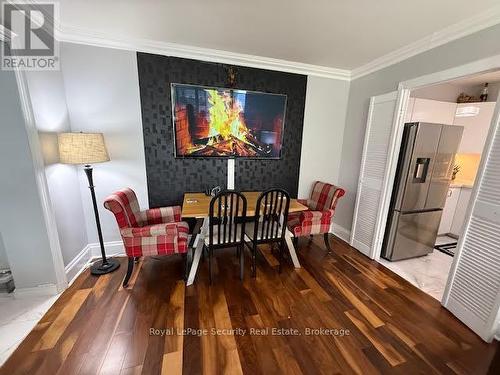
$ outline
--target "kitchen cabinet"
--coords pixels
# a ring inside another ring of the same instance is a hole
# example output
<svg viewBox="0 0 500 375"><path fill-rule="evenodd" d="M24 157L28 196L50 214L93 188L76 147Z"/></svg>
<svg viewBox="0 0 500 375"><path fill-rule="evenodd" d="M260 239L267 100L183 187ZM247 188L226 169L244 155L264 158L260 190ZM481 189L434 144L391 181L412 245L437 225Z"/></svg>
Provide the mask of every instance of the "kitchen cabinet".
<svg viewBox="0 0 500 375"><path fill-rule="evenodd" d="M460 193L453 218L450 233L459 236L462 234L463 226L465 221L467 208L471 197L472 189L467 187L460 188Z"/></svg>
<svg viewBox="0 0 500 375"><path fill-rule="evenodd" d="M412 122L423 122L453 125L454 123L455 116L457 105L456 103L416 98L410 98L410 100L407 113L407 119L410 118ZM408 112L411 112L411 116L408 116Z"/></svg>
<svg viewBox="0 0 500 375"><path fill-rule="evenodd" d="M461 188L457 188L451 187L453 188L449 188L447 197L446 202L444 207L438 232L439 235L443 235L451 232L452 225L454 217L460 194Z"/></svg>
<svg viewBox="0 0 500 375"><path fill-rule="evenodd" d="M467 208L470 200L472 189L471 187L462 186L460 187L450 187L448 193L446 202L443 211L440 224L438 231L438 235L442 235L450 233L456 236L461 236L463 227L465 221Z"/></svg>
<svg viewBox="0 0 500 375"><path fill-rule="evenodd" d="M461 142L457 153L469 153L482 154L487 137L494 112L495 102L482 102L480 103L466 103L458 104L457 108L470 107L474 107L479 108L479 112L477 115L468 117L455 117L453 125L463 126L464 130Z"/></svg>

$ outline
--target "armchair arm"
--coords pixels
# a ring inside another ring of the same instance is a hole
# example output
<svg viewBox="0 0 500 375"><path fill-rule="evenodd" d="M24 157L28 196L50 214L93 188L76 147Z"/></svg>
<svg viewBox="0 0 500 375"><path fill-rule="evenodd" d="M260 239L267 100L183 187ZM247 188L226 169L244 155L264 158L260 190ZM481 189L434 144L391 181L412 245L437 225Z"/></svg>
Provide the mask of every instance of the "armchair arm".
<svg viewBox="0 0 500 375"><path fill-rule="evenodd" d="M176 222L174 223L165 223L153 225L149 225L141 227L132 227L124 228L120 230L122 237L127 238L147 237L168 236L177 236L179 232L188 233L190 228L186 222Z"/></svg>
<svg viewBox="0 0 500 375"><path fill-rule="evenodd" d="M321 211L304 211L300 213L300 222L323 223L329 223L334 214L334 210L330 209L329 210Z"/></svg>
<svg viewBox="0 0 500 375"><path fill-rule="evenodd" d="M144 225L152 225L164 223L172 223L181 221L181 206L171 206L169 207L163 207L148 209L141 212L142 221Z"/></svg>

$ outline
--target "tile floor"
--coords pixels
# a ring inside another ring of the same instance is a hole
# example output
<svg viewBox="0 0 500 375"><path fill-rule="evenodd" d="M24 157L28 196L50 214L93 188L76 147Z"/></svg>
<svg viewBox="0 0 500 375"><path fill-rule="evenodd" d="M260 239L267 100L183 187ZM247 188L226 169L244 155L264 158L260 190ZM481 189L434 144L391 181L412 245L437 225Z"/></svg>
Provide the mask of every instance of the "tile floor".
<svg viewBox="0 0 500 375"><path fill-rule="evenodd" d="M11 294L0 294L0 366L5 362L10 355L33 328L57 299L60 295L50 296L27 296L17 297Z"/></svg>
<svg viewBox="0 0 500 375"><path fill-rule="evenodd" d="M453 259L452 257L434 249L434 252L422 257L392 262L380 258L380 263L408 281L423 291L440 301L442 298ZM443 243L452 242L448 239L443 239L438 237L437 243Z"/></svg>

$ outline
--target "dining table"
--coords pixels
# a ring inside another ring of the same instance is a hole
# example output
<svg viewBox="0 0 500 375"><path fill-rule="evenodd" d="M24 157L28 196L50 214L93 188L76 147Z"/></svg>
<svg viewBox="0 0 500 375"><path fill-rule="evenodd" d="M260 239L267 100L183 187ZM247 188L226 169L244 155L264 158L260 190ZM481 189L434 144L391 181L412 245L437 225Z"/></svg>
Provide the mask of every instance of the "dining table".
<svg viewBox="0 0 500 375"><path fill-rule="evenodd" d="M185 219L189 218L202 220L201 228L194 235L196 236L192 245L194 249L194 253L190 270L187 282L188 286L193 284L195 279L203 249L206 236L208 235L209 217L209 208L212 197L203 193L184 193L181 216ZM241 192L247 200L247 217L255 216L256 206L257 200L261 193L257 191ZM292 239L293 235L287 228L285 232L285 240L292 261L295 268L301 268ZM302 204L296 199L290 199L289 213L298 212L308 210L308 207Z"/></svg>

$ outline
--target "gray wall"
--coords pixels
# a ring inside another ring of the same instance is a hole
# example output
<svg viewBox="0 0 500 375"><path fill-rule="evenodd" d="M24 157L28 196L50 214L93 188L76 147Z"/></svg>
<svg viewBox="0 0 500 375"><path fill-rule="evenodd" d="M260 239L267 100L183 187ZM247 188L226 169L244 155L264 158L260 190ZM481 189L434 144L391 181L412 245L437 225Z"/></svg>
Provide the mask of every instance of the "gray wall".
<svg viewBox="0 0 500 375"><path fill-rule="evenodd" d="M14 72L0 70L0 101L1 125L0 150L0 168L2 172L0 184L0 227L5 248L17 288L29 288L44 284L55 284L56 280L46 227L42 211L40 199L36 185L34 166L30 150L18 93Z"/></svg>
<svg viewBox="0 0 500 375"><path fill-rule="evenodd" d="M3 240L1 233L0 234L0 269L10 268L9 267L8 261Z"/></svg>
<svg viewBox="0 0 500 375"><path fill-rule="evenodd" d="M36 124L39 133L45 164L45 173L53 210L57 225L58 233L64 265L68 264L88 244L78 172L78 167L60 164L58 159L57 132L70 132L71 130L67 107L63 78L61 71L35 71L26 73Z"/></svg>
<svg viewBox="0 0 500 375"><path fill-rule="evenodd" d="M335 222L347 229L351 228L365 131L370 96L383 94L396 90L399 82L447 69L494 55L500 54L500 24L418 55L399 63L352 81L350 89L340 171L340 184L347 189L347 193L337 207Z"/></svg>

